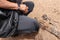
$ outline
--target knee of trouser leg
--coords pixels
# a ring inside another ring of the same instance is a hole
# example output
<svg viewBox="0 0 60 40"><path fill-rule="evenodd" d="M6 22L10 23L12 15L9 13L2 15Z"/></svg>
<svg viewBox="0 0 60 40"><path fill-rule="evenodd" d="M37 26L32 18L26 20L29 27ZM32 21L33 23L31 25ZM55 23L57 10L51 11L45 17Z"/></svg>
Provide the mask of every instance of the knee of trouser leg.
<svg viewBox="0 0 60 40"><path fill-rule="evenodd" d="M38 33L39 29L39 24L37 20L34 20L33 22L35 26L35 29Z"/></svg>

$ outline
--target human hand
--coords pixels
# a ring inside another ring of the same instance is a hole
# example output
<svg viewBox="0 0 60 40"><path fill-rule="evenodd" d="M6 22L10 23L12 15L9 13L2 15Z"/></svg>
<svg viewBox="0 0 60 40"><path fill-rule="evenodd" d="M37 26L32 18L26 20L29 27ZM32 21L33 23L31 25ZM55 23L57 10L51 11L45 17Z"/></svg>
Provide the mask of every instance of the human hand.
<svg viewBox="0 0 60 40"><path fill-rule="evenodd" d="M28 7L24 4L20 4L20 10L24 12L25 14L28 13Z"/></svg>

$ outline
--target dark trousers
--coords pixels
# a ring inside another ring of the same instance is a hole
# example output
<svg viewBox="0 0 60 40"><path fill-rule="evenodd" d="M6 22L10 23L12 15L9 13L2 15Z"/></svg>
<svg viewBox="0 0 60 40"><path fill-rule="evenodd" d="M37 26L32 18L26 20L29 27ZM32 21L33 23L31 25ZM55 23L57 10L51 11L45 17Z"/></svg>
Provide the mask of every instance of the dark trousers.
<svg viewBox="0 0 60 40"><path fill-rule="evenodd" d="M32 2L30 2L26 1L28 2L24 2L22 3L27 5L29 9L27 10L30 11L26 14L25 14L21 12L20 16L19 17L19 21L17 30L19 30L15 32L21 34L24 33L28 33L37 32L39 28L39 24L38 24L37 20L27 17L27 16L31 11L32 13L32 11L34 7L34 3Z"/></svg>
<svg viewBox="0 0 60 40"><path fill-rule="evenodd" d="M34 3L30 1L31 2L24 2L22 3L27 5L29 9L28 8L28 12L29 13L25 14L21 11L12 10L0 9L0 37L8 37L13 35L13 36L17 34L28 33L37 32L39 28L39 26L37 20L27 17L27 16L31 11L32 13L32 11L34 7ZM18 16L18 14L19 14L19 15Z"/></svg>

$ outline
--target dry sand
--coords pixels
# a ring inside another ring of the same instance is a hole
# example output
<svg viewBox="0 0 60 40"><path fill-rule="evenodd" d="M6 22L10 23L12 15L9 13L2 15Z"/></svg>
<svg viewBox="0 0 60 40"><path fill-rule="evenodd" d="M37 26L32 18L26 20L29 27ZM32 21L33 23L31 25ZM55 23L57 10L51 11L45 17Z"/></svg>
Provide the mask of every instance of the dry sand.
<svg viewBox="0 0 60 40"><path fill-rule="evenodd" d="M47 15L48 17L54 25L55 26L59 29L57 30L60 30L60 0L27 0L28 1L33 1L35 4L34 10L30 13L32 14L29 14L29 17L33 18L36 17L39 19L43 18L42 17L42 15ZM29 36L29 35L25 37L24 36L20 37L20 36L13 38L9 37L11 38L0 38L0 40L60 40L60 39L59 39L54 35L45 30L40 29L38 34L36 36L32 36L35 34L33 34ZM23 0L25 1L27 1L25 0ZM48 22L47 20L46 22ZM51 26L50 24L49 26ZM53 26L52 25L52 27L53 27Z"/></svg>

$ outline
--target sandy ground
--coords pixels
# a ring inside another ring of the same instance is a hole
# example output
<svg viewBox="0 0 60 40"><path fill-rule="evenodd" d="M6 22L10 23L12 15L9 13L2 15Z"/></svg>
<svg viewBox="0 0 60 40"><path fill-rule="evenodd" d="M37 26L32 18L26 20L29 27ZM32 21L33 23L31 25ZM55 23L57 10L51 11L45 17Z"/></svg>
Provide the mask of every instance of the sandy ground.
<svg viewBox="0 0 60 40"><path fill-rule="evenodd" d="M33 18L36 17L39 19L43 18L42 17L42 15L47 15L51 21L58 29L59 31L60 27L60 0L23 0L26 1L33 1L35 4L34 10L30 13L32 14L29 14L29 17ZM28 34L25 38L25 36L21 36L20 38L20 36L16 37L12 38L14 37L6 38L0 38L0 40L60 40L60 39L57 38L57 37L50 33L45 30L40 29L38 34L36 36L32 36L35 34L29 35ZM48 22L47 20L46 22ZM51 26L50 24L49 26ZM52 25L52 27L53 27L53 26Z"/></svg>

